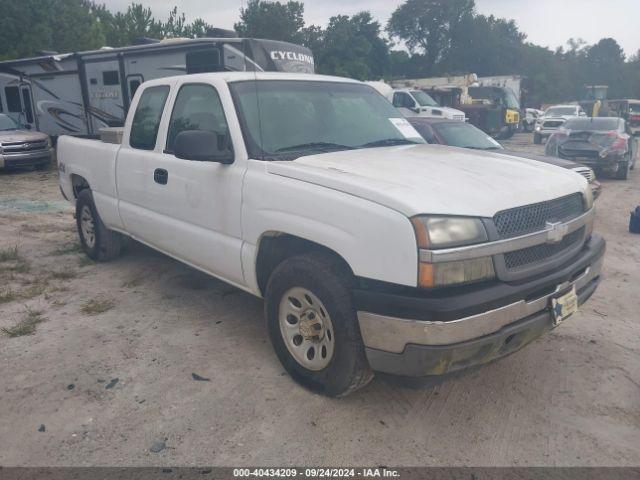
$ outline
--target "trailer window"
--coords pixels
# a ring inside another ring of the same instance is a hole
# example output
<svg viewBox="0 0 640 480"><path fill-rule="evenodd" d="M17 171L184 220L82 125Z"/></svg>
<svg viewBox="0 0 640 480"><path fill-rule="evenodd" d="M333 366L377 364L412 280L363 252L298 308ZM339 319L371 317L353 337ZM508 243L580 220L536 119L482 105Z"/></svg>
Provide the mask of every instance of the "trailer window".
<svg viewBox="0 0 640 480"><path fill-rule="evenodd" d="M26 118L27 123L32 124L34 120L32 105L30 92L27 88L23 88L22 91L23 101Z"/></svg>
<svg viewBox="0 0 640 480"><path fill-rule="evenodd" d="M208 85L193 84L183 86L180 90L175 102L171 118L167 140L166 151L172 153L176 136L183 131L196 130L213 132L217 134L219 143L227 141L228 127L224 112L218 93L213 87Z"/></svg>
<svg viewBox="0 0 640 480"><path fill-rule="evenodd" d="M187 74L191 74L213 72L221 71L220 51L214 47L209 49L193 51L186 54L186 60Z"/></svg>
<svg viewBox="0 0 640 480"><path fill-rule="evenodd" d="M103 74L103 84L106 86L120 85L119 75L118 71L114 70L115 71L104 71Z"/></svg>
<svg viewBox="0 0 640 480"><path fill-rule="evenodd" d="M9 87L5 87L5 92L7 103L7 107L9 112L14 113L22 112L22 108L20 99L19 88L14 86Z"/></svg>
<svg viewBox="0 0 640 480"><path fill-rule="evenodd" d="M137 107L132 123L130 137L130 146L137 149L152 150L155 148L159 126L165 104L169 91L169 86L149 87L143 92Z"/></svg>

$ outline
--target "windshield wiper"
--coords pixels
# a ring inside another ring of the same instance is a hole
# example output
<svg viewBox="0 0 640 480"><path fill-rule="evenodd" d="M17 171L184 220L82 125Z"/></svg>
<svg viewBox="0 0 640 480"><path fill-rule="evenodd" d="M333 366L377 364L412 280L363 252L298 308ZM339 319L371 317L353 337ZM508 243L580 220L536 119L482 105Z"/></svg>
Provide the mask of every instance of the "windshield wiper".
<svg viewBox="0 0 640 480"><path fill-rule="evenodd" d="M349 150L355 148L353 147L334 143L326 142L311 142L309 143L295 145L278 149L275 153L298 151L310 149L316 149L320 150L327 149L342 149Z"/></svg>
<svg viewBox="0 0 640 480"><path fill-rule="evenodd" d="M373 141L360 146L359 148L364 148L379 147L399 145L416 144L419 143L410 140L404 139L385 139L383 140Z"/></svg>

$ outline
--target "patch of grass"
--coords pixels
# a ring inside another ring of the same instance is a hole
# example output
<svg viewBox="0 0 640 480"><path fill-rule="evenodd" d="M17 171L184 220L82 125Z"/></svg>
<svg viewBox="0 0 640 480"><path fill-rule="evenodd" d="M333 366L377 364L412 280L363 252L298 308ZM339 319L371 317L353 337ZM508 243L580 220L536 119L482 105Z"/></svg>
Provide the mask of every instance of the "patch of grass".
<svg viewBox="0 0 640 480"><path fill-rule="evenodd" d="M67 280L77 277L77 272L74 270L57 270L55 271L50 271L48 276L52 279Z"/></svg>
<svg viewBox="0 0 640 480"><path fill-rule="evenodd" d="M18 299L19 297L15 291L10 289L5 289L1 291L0 292L0 304L4 303L8 303Z"/></svg>
<svg viewBox="0 0 640 480"><path fill-rule="evenodd" d="M1 329L3 334L11 338L34 334L38 325L46 320L42 315L41 311L31 309L27 306L25 317L15 325L11 327Z"/></svg>
<svg viewBox="0 0 640 480"><path fill-rule="evenodd" d="M52 251L50 255L58 256L76 253L81 253L83 250L81 244L77 242L72 242L74 243L69 243L58 248Z"/></svg>
<svg viewBox="0 0 640 480"><path fill-rule="evenodd" d="M0 262L21 261L22 259L17 246L7 248L3 249L0 249Z"/></svg>
<svg viewBox="0 0 640 480"><path fill-rule="evenodd" d="M95 265L96 262L87 256L84 256L80 258L78 262L79 267L83 267L93 265Z"/></svg>
<svg viewBox="0 0 640 480"><path fill-rule="evenodd" d="M31 299L45 293L47 285L46 281L32 285L19 291L9 288L5 288L4 290L0 290L0 304L7 303L18 300L26 300Z"/></svg>
<svg viewBox="0 0 640 480"><path fill-rule="evenodd" d="M81 308L81 312L88 315L97 315L105 312L111 309L115 306L113 301L106 299L91 299L84 303Z"/></svg>

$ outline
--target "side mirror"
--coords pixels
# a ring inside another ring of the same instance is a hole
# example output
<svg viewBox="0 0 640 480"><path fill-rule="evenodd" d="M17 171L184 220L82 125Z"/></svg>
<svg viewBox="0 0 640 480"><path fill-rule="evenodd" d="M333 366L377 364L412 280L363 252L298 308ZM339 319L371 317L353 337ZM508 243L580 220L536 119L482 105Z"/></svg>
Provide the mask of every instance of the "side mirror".
<svg viewBox="0 0 640 480"><path fill-rule="evenodd" d="M186 130L177 135L174 142L174 155L178 158L186 160L214 162L224 164L231 164L234 160L234 156L230 144L230 139L228 133L221 135L215 132L198 130Z"/></svg>

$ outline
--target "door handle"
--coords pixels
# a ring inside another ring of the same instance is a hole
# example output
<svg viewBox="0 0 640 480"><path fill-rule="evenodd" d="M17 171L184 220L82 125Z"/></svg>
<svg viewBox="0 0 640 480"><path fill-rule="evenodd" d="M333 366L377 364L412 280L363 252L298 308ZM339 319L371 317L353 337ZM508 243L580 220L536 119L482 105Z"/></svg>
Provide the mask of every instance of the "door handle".
<svg viewBox="0 0 640 480"><path fill-rule="evenodd" d="M159 184L164 185L166 185L168 181L168 171L164 169L155 169L154 174L154 181Z"/></svg>

